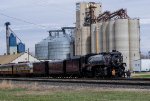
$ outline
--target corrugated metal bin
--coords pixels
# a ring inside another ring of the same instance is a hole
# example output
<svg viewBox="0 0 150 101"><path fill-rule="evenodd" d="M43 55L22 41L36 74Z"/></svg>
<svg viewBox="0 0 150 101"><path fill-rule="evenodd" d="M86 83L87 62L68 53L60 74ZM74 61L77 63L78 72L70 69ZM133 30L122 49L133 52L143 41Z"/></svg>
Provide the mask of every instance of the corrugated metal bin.
<svg viewBox="0 0 150 101"><path fill-rule="evenodd" d="M25 52L25 43L24 45L21 41L20 43L18 43L17 47L17 51L18 53L22 53Z"/></svg>
<svg viewBox="0 0 150 101"><path fill-rule="evenodd" d="M9 46L17 46L17 42L16 38L12 32L9 37Z"/></svg>

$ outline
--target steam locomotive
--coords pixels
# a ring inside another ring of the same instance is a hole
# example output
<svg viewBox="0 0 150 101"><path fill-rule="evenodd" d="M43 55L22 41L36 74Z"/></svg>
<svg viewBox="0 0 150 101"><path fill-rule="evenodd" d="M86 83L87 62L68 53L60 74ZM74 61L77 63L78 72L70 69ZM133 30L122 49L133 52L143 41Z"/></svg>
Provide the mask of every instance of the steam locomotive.
<svg viewBox="0 0 150 101"><path fill-rule="evenodd" d="M63 60L51 61L47 61L35 63L22 63L14 64L0 65L0 75L3 76L35 76L58 77L89 77L94 78L92 77L102 78L121 77L123 77L125 72L124 73L126 64L124 63L123 62L123 57L121 53L117 51L107 52L109 53L104 52L99 54L90 54L83 56L77 56L69 59Z"/></svg>

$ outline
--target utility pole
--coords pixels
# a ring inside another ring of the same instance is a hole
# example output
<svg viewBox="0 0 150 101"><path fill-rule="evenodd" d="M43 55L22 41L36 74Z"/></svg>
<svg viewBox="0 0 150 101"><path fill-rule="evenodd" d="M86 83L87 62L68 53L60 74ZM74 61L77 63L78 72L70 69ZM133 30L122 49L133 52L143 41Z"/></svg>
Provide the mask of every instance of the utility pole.
<svg viewBox="0 0 150 101"><path fill-rule="evenodd" d="M10 22L6 22L5 24L6 28L6 42L7 54L8 56L10 54L9 41L9 28Z"/></svg>
<svg viewBox="0 0 150 101"><path fill-rule="evenodd" d="M28 49L28 63L29 61L29 47Z"/></svg>

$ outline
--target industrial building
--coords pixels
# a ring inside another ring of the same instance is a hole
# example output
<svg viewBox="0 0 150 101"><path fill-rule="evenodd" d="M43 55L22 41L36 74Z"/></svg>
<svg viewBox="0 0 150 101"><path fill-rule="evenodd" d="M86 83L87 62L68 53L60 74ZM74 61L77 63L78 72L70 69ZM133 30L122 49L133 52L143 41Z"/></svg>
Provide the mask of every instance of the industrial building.
<svg viewBox="0 0 150 101"><path fill-rule="evenodd" d="M127 69L132 69L133 65L133 62L131 61L135 60L140 59L140 38L139 19L125 19L127 18L122 19L118 18L120 19L110 20L97 23L100 25L98 26L96 26L96 24L91 25L96 27L92 27L91 41L92 53L107 52L111 52L112 50L116 50L122 52L124 58L123 59L126 64L127 62ZM96 33L98 37L96 40ZM96 41L98 41L98 44L96 44ZM97 50L96 48L97 46Z"/></svg>
<svg viewBox="0 0 150 101"><path fill-rule="evenodd" d="M146 72L150 71L150 59L141 59L133 61L133 71L138 72Z"/></svg>
<svg viewBox="0 0 150 101"><path fill-rule="evenodd" d="M76 3L76 27L75 42L75 55L85 55L91 53L91 42L90 27L88 26L84 26L85 21L85 17L87 16L89 11L90 11L89 7L92 3L93 5L93 3L82 2L83 3ZM97 15L101 14L102 8L101 9L101 4L99 3L94 3L94 6L96 7L93 8L95 12L94 13L93 15L99 16Z"/></svg>
<svg viewBox="0 0 150 101"><path fill-rule="evenodd" d="M17 53L19 54L5 55L0 55L0 65L14 63L21 63L26 62L24 63L28 62L32 63L33 62L40 62L40 61L31 55L27 53Z"/></svg>
<svg viewBox="0 0 150 101"><path fill-rule="evenodd" d="M18 54L16 53L21 53L25 52L25 44L23 43L22 42L11 29L9 26L11 24L8 22L5 23L6 27L6 43L7 53L6 51L7 55ZM17 40L18 38L19 42L17 44Z"/></svg>
<svg viewBox="0 0 150 101"><path fill-rule="evenodd" d="M76 28L72 27L64 27L60 30L50 30L49 32L49 36L45 39L35 45L35 54L36 58L40 59L41 60L62 60L67 59L73 56L74 54L73 47L74 49L74 29Z"/></svg>
<svg viewBox="0 0 150 101"><path fill-rule="evenodd" d="M134 66L133 61L136 60L140 59L140 28L139 19L134 19L130 18L127 14L127 12L125 9L121 9L111 13L110 11L106 11L102 13L102 5L99 3L90 2L90 3L81 2L76 4L76 26L75 45L75 54L78 55L83 55L91 53L110 52L114 50L120 51L123 55L123 61L127 64L126 69L128 69L132 70L133 64Z"/></svg>

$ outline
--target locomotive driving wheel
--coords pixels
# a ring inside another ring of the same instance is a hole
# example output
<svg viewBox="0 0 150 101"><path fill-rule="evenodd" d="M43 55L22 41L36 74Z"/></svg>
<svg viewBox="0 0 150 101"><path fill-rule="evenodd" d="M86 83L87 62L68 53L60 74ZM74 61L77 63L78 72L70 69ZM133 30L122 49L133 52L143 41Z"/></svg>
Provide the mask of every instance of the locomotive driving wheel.
<svg viewBox="0 0 150 101"><path fill-rule="evenodd" d="M125 68L123 67L119 68L118 69L118 77L125 77Z"/></svg>
<svg viewBox="0 0 150 101"><path fill-rule="evenodd" d="M95 71L95 77L98 78L105 78L106 77L108 73L107 72L107 67L102 67L104 68L100 67L98 68L96 68Z"/></svg>

